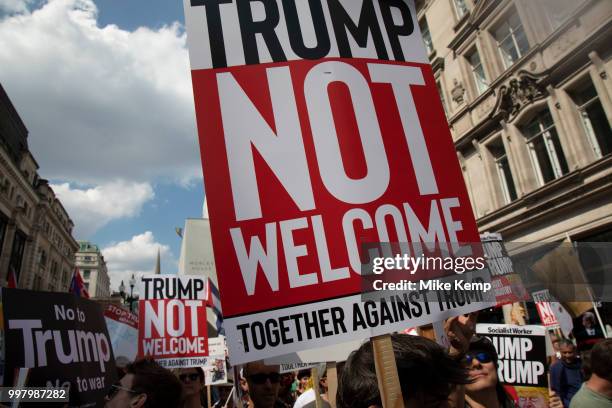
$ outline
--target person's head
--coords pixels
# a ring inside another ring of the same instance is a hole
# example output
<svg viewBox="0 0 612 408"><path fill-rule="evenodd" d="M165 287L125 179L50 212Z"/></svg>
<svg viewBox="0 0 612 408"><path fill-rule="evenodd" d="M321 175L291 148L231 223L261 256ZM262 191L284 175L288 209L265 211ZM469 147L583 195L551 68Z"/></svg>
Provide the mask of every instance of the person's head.
<svg viewBox="0 0 612 408"><path fill-rule="evenodd" d="M587 351L583 351L580 355L581 361L581 369L583 376L584 381L586 381L590 378L592 374L591 367L591 350L585 350Z"/></svg>
<svg viewBox="0 0 612 408"><path fill-rule="evenodd" d="M177 370L177 376L181 382L183 387L183 399L195 398L195 396L200 397L200 394L204 386L204 372L202 368L198 367L194 367L190 368L181 368Z"/></svg>
<svg viewBox="0 0 612 408"><path fill-rule="evenodd" d="M555 335L551 335L551 339L552 345L554 352L559 351L560 342L560 338L559 337Z"/></svg>
<svg viewBox="0 0 612 408"><path fill-rule="evenodd" d="M559 349L561 353L561 358L564 363L570 364L576 361L577 355L576 350L576 346L569 340L564 339L560 341Z"/></svg>
<svg viewBox="0 0 612 408"><path fill-rule="evenodd" d="M280 385L281 389L286 390L290 390L291 387L295 379L295 375L294 372L287 372L281 374Z"/></svg>
<svg viewBox="0 0 612 408"><path fill-rule="evenodd" d="M530 387L526 388L521 391L519 397L518 395L519 405L522 408L548 408L548 390L545 388Z"/></svg>
<svg viewBox="0 0 612 408"><path fill-rule="evenodd" d="M461 362L449 356L443 348L433 341L423 337L398 334L393 334L391 338L402 392L409 407L444 407L448 402L449 396L456 385L468 383L466 372ZM337 408L357 408L382 407L375 367L372 343L368 341L350 355L345 364L339 380L337 395Z"/></svg>
<svg viewBox="0 0 612 408"><path fill-rule="evenodd" d="M244 369L243 367L240 371L240 375L239 382L240 389L243 394L248 394L249 389L247 381L244 374Z"/></svg>
<svg viewBox="0 0 612 408"><path fill-rule="evenodd" d="M495 390L499 382L497 374L497 364L498 356L495 348L491 341L485 337L474 337L470 343L468 351L466 354L466 361L469 372L469 376L471 383L466 385L466 392L471 394L487 390Z"/></svg>
<svg viewBox="0 0 612 408"><path fill-rule="evenodd" d="M106 398L106 407L111 408L174 408L180 406L182 388L180 382L170 371L165 369L151 359L143 359L134 362L126 366L126 373L119 383L112 385Z"/></svg>
<svg viewBox="0 0 612 408"><path fill-rule="evenodd" d="M311 376L311 371L310 369L306 369L304 370L300 370L297 375L297 378L299 382L299 385L303 388L307 386Z"/></svg>
<svg viewBox="0 0 612 408"><path fill-rule="evenodd" d="M582 316L582 323L585 328L589 328L589 329L595 326L595 315L591 312L585 312Z"/></svg>
<svg viewBox="0 0 612 408"><path fill-rule="evenodd" d="M321 375L319 379L319 385L321 394L322 393L327 393L328 389L327 376L327 371L325 370Z"/></svg>
<svg viewBox="0 0 612 408"><path fill-rule="evenodd" d="M591 351L591 370L592 374L596 375L600 378L609 382L612 383L612 339L606 339L596 344L595 344Z"/></svg>
<svg viewBox="0 0 612 408"><path fill-rule="evenodd" d="M250 397L254 404L255 408L273 408L278 395L280 382L280 367L276 365L267 366L261 361L254 361L246 364L244 368L244 375L247 381Z"/></svg>

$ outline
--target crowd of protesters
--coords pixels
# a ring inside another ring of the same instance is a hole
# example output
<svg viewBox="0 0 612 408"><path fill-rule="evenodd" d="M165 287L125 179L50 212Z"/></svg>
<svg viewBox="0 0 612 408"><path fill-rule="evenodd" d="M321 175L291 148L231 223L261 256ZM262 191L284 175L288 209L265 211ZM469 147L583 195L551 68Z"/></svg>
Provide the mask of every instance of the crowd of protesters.
<svg viewBox="0 0 612 408"><path fill-rule="evenodd" d="M498 356L494 345L486 338L475 335L475 314L449 318L444 326L451 346L447 349L426 337L397 334L391 336L401 388L406 408L512 408L520 406L500 383L497 372ZM245 364L239 372L236 400L231 396L229 387L220 388L210 406L238 408L291 408L330 407L326 371L315 376L311 370L281 373L278 365L266 365L261 360ZM554 345L561 357L550 366L550 383L549 408L612 408L612 339L599 339L579 355L577 345L563 338ZM208 405L203 371L199 368L186 368L170 372L151 360L145 359L127 365L122 371L122 378L110 388L106 406L112 408L152 408L163 407L200 408ZM336 407L341 408L375 408L382 407L375 368L372 342L368 341L350 355L341 368L337 381ZM534 401L531 406L539 406Z"/></svg>

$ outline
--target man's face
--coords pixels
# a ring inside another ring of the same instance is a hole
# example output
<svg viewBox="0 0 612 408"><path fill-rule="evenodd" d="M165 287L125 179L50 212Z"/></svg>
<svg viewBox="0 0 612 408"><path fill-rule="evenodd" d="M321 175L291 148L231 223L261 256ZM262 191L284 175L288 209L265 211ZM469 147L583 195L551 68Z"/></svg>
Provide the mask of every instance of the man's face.
<svg viewBox="0 0 612 408"><path fill-rule="evenodd" d="M106 398L105 408L135 408L142 407L146 400L146 396L143 394L133 393L132 388L134 378L134 374L126 374L115 387L114 385L109 392L109 394Z"/></svg>
<svg viewBox="0 0 612 408"><path fill-rule="evenodd" d="M473 383L465 385L468 392L475 392L487 389L491 389L495 387L497 382L497 371L491 356L485 352L476 352L467 354L471 361L468 361L469 376Z"/></svg>
<svg viewBox="0 0 612 408"><path fill-rule="evenodd" d="M583 317L582 322L584 327L589 329L593 327L594 326L594 322L592 317L588 316L584 316L586 317Z"/></svg>
<svg viewBox="0 0 612 408"><path fill-rule="evenodd" d="M574 346L572 345L567 345L565 344L560 347L561 357L564 362L569 363L573 363L576 359L576 351Z"/></svg>
<svg viewBox="0 0 612 408"><path fill-rule="evenodd" d="M254 404L255 408L272 408L278 396L280 379L279 366L267 366L260 362L254 362L248 364L246 368L246 373L250 397Z"/></svg>

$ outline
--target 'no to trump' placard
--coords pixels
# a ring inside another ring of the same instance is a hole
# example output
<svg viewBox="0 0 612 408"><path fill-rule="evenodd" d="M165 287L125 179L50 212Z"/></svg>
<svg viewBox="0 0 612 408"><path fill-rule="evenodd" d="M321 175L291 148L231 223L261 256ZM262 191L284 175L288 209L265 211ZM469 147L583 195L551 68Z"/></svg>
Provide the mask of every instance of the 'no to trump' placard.
<svg viewBox="0 0 612 408"><path fill-rule="evenodd" d="M69 407L102 406L108 389L114 383L116 376L115 360L101 306L93 301L76 297L72 294L45 292L4 288L2 292L6 354L4 386L13 386L15 370L19 368L29 368L28 380L24 385L30 387L65 388L69 390Z"/></svg>
<svg viewBox="0 0 612 408"><path fill-rule="evenodd" d="M148 274L142 276L138 288L140 298L139 307L138 356L151 356L163 366L169 368L201 366L205 364L208 353L208 345L206 311L206 307L208 296L206 278L169 275Z"/></svg>
<svg viewBox="0 0 612 408"><path fill-rule="evenodd" d="M393 330L381 315L359 330L345 320L349 310L359 301L361 264L360 245L364 242L478 242L479 238L451 137L418 27L413 3L402 0L224 0L220 1L184 0L193 85L212 235L226 330L232 362L238 363ZM313 310L306 305L325 300L338 308Z"/></svg>

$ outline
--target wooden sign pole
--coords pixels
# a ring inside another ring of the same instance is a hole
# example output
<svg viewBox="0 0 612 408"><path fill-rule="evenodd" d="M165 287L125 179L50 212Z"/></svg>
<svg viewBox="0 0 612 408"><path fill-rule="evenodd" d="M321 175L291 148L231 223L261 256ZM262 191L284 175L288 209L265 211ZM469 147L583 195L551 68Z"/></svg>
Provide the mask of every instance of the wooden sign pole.
<svg viewBox="0 0 612 408"><path fill-rule="evenodd" d="M211 399L212 398L211 393L211 386L209 385L206 386L207 394L207 404L208 408L211 408L212 404Z"/></svg>
<svg viewBox="0 0 612 408"><path fill-rule="evenodd" d="M396 362L392 342L390 335L375 336L371 339L372 343L376 372L381 400L384 408L405 408L403 397L400 385Z"/></svg>
<svg viewBox="0 0 612 408"><path fill-rule="evenodd" d="M327 362L327 380L328 388L327 392L329 403L332 408L336 408L336 399L338 384L337 368L335 362Z"/></svg>
<svg viewBox="0 0 612 408"><path fill-rule="evenodd" d="M318 370L316 367L313 367L311 371L311 376L313 383L313 387L315 395L315 407L318 408L322 408L322 405L320 393L320 389L319 385L320 381Z"/></svg>

